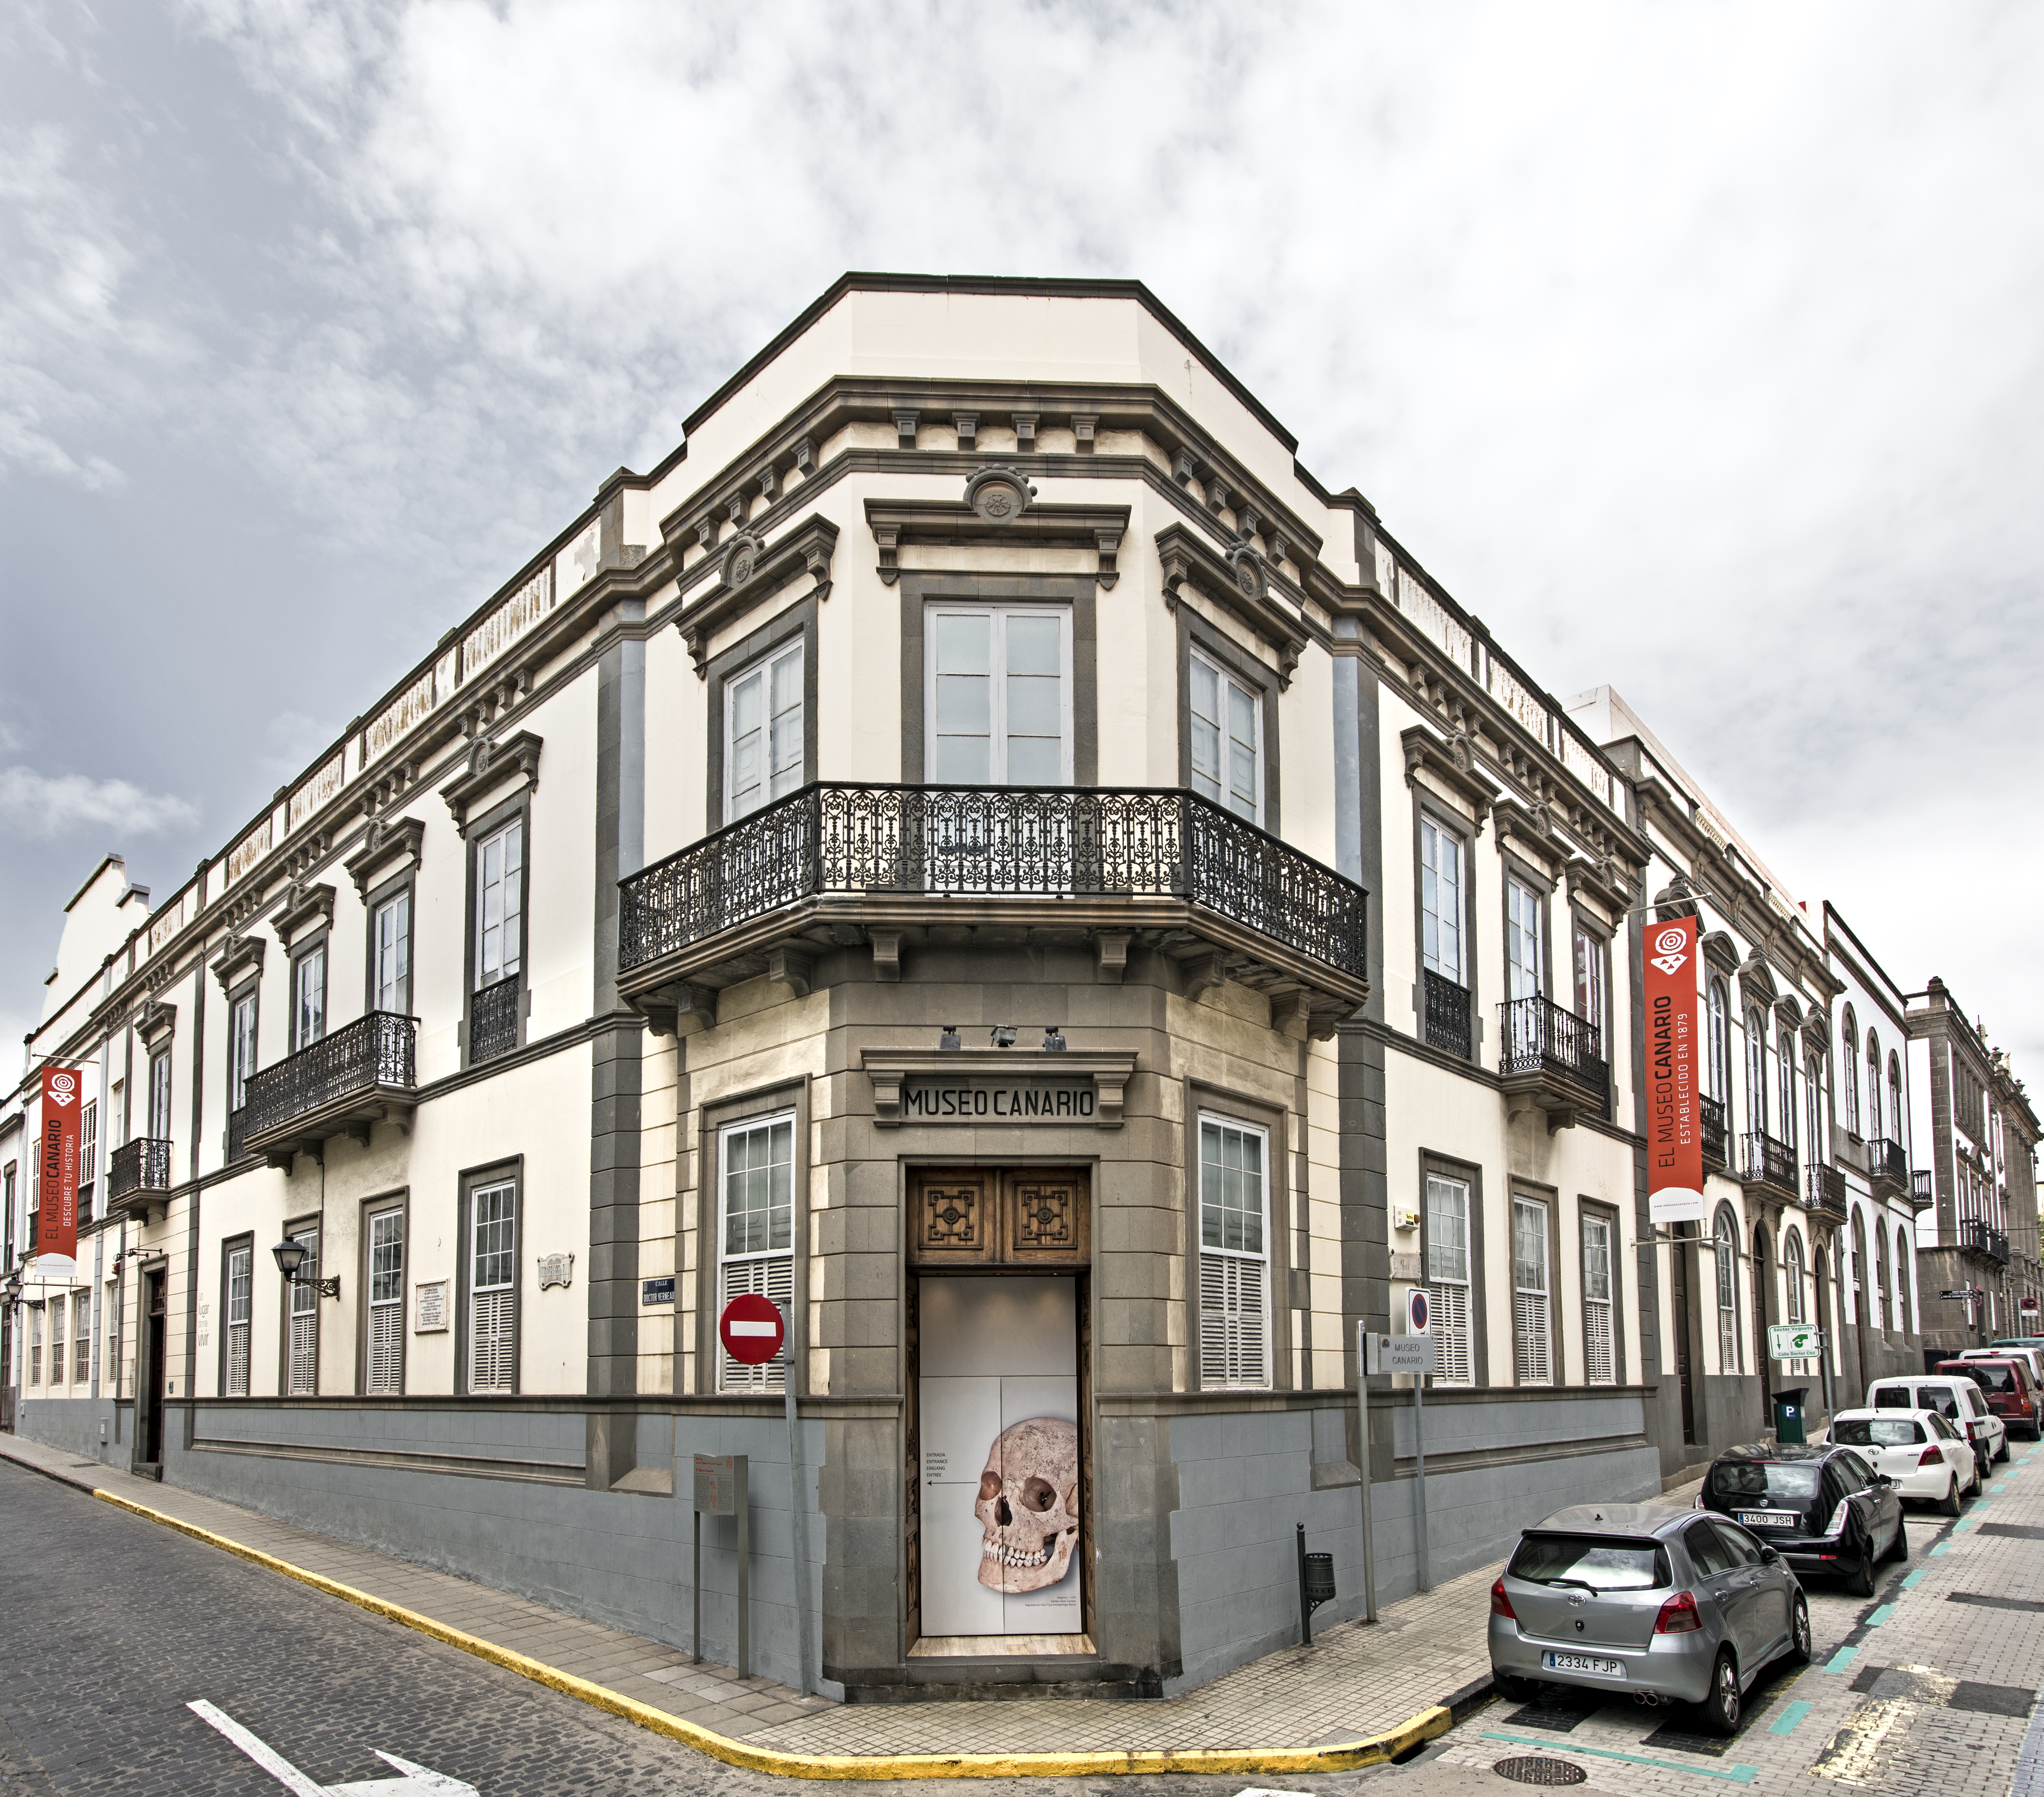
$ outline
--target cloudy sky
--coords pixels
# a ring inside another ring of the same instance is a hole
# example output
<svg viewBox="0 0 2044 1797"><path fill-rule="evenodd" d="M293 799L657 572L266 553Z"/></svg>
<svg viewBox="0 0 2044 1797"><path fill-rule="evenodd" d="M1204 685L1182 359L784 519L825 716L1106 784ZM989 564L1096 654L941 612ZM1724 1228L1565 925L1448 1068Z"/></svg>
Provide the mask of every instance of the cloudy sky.
<svg viewBox="0 0 2044 1797"><path fill-rule="evenodd" d="M39 1004L64 898L108 848L163 896L383 687L565 521L619 463L644 468L677 441L681 417L843 269L1140 277L1269 403L1330 487L1359 484L1401 539L1558 695L1610 681L1646 716L1800 897L1838 902L1905 989L1940 973L2033 1076L2044 1072L2044 984L2034 927L2044 855L2027 808L2037 778L2044 478L2044 8L1979 6L1073 6L317 3L317 0L0 0L0 1026L15 1041Z"/></svg>

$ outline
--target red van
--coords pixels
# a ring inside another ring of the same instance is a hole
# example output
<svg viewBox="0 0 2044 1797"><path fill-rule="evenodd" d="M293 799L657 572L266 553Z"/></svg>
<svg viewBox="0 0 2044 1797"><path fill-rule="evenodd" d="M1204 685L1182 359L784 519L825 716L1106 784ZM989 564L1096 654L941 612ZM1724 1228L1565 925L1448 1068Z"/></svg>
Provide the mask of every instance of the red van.
<svg viewBox="0 0 2044 1797"><path fill-rule="evenodd" d="M2032 1442L2044 1438L2044 1418L2039 1417L2039 1395L2025 1362L2013 1359L1971 1357L1942 1361L1935 1369L1938 1374L1969 1378L1980 1386L1989 1408L2001 1419L2011 1434L2021 1429Z"/></svg>

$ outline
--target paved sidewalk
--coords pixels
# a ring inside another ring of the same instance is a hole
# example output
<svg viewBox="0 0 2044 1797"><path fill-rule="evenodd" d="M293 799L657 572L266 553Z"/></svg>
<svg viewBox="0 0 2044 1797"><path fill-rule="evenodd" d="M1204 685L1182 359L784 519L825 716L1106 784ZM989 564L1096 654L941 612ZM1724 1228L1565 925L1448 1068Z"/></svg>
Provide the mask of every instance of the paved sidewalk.
<svg viewBox="0 0 2044 1797"><path fill-rule="evenodd" d="M146 1481L17 1436L0 1435L0 1455L89 1491L97 1488L367 1593L729 1738L801 1756L1300 1749L1363 1739L1394 1730L1432 1706L1466 1707L1489 1684L1486 1589L1500 1568L1489 1565L1384 1609L1378 1624L1343 1623L1317 1632L1312 1648L1285 1648L1179 1698L1154 1702L1073 1699L846 1706L809 1699L760 1676L740 1680L729 1668L691 1665L686 1652L169 1485ZM1683 1488L1661 1501L1686 1504L1694 1488Z"/></svg>

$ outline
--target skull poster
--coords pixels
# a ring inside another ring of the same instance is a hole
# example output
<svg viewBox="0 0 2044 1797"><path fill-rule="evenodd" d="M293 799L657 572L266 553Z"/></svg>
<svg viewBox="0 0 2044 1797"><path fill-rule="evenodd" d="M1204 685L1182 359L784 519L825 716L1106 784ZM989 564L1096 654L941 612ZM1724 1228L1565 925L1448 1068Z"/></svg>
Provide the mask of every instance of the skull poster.
<svg viewBox="0 0 2044 1797"><path fill-rule="evenodd" d="M923 1484L922 1630L925 1637L1077 1634L1083 1628L1079 1590L1082 1532L1074 1281L1070 1277L1012 1276L989 1278L928 1277L921 1281L920 1400Z"/></svg>

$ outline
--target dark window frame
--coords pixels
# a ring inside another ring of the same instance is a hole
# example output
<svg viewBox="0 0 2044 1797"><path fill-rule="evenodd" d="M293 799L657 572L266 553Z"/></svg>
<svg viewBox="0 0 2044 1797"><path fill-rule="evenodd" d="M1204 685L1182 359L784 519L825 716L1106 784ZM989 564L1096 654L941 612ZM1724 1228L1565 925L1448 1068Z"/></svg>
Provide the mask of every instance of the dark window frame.
<svg viewBox="0 0 2044 1797"><path fill-rule="evenodd" d="M759 1392L720 1393L718 1383L717 1308L721 1275L724 1196L720 1144L724 1131L792 1111L794 1117L791 1241L791 1337L786 1376L801 1396L806 1390L806 1320L808 1294L811 1096L809 1077L801 1075L728 1095L697 1109L696 1130L698 1177L692 1395L738 1400L759 1398ZM683 1308L678 1302L673 1316L673 1348L678 1357L682 1354ZM677 1369L676 1391L682 1381Z"/></svg>
<svg viewBox="0 0 2044 1797"><path fill-rule="evenodd" d="M356 1288L358 1291L355 1389L357 1395L367 1395L370 1342L371 1250L371 1219L392 1210L399 1213L402 1261L399 1301L401 1318L398 1388L397 1393L374 1395L405 1396L409 1373L409 1332L411 1310L409 1298L410 1272L409 1188L408 1185L362 1199L358 1206Z"/></svg>
<svg viewBox="0 0 2044 1797"><path fill-rule="evenodd" d="M478 921L480 857L483 844L517 817L521 824L519 1000L516 1017L517 1047L526 1044L532 996L532 944L531 893L533 842L531 813L532 789L529 781L499 804L468 822L463 834L465 871L462 1010L458 1030L461 1069L472 1066L471 1044L479 958Z"/></svg>
<svg viewBox="0 0 2044 1797"><path fill-rule="evenodd" d="M287 1052L293 1054L313 1044L299 1039L300 1017L299 993L300 966L315 952L321 954L321 1038L332 1031L332 966L330 949L331 928L324 925L290 946L287 959L288 985Z"/></svg>
<svg viewBox="0 0 2044 1797"><path fill-rule="evenodd" d="M291 1298L294 1285L280 1275L279 1360L276 1389L280 1401L297 1402L290 1389ZM324 1211L314 1211L285 1221L279 1240L286 1242L309 1231L316 1237L314 1277L325 1277ZM311 1312L313 1320L312 1396L319 1396L322 1328L319 1306L324 1300L315 1293ZM254 1269L252 1256L252 1338Z"/></svg>
<svg viewBox="0 0 2044 1797"><path fill-rule="evenodd" d="M1280 682L1276 671L1189 605L1181 602L1177 609L1177 643L1178 741L1178 786L1191 791L1192 765L1190 682L1192 662L1195 648L1228 675L1256 691L1261 724L1258 755L1262 815L1258 825L1272 835L1281 835ZM1078 681L1075 618L1074 685Z"/></svg>
<svg viewBox="0 0 2044 1797"><path fill-rule="evenodd" d="M1508 1199L1514 1204L1521 1200L1544 1205L1546 1212L1548 1340L1550 1360L1550 1380L1543 1384L1520 1380L1516 1351L1516 1212L1508 1216L1507 1249L1512 1259L1510 1290L1514 1307L1512 1389L1560 1392L1571 1385L1567 1375L1567 1334L1562 1311L1562 1242L1560 1192L1556 1188L1515 1176L1508 1182Z"/></svg>
<svg viewBox="0 0 2044 1797"><path fill-rule="evenodd" d="M255 1237L252 1230L222 1238L219 1249L217 1362L215 1392L217 1396L253 1396L253 1329L256 1307L255 1287ZM250 1311L251 1351L249 1358L250 1392L246 1394L229 1394L225 1388L228 1374L229 1261L233 1252L245 1247L250 1253Z"/></svg>
<svg viewBox="0 0 2044 1797"><path fill-rule="evenodd" d="M1462 1183L1469 1188L1471 1390L1491 1388L1488 1333L1487 1229L1483 1169L1480 1165L1424 1148L1420 1150L1418 1192L1420 1277L1415 1284L1429 1284L1430 1229L1426 1182L1429 1175Z"/></svg>
<svg viewBox="0 0 2044 1797"><path fill-rule="evenodd" d="M1185 1081L1184 1175L1188 1196L1183 1231L1185 1262L1192 1271L1183 1300L1191 1360L1191 1389L1205 1391L1198 1377L1201 1352L1199 1259L1202 1250L1200 1124L1202 1117L1262 1131L1267 1149L1265 1185L1265 1216L1271 1379L1266 1390L1273 1394L1298 1389L1293 1377L1293 1309L1292 1296L1295 1210L1304 1210L1304 1196L1294 1190L1288 1109L1235 1089L1189 1076ZM1254 1397L1257 1388L1223 1388L1218 1391Z"/></svg>
<svg viewBox="0 0 2044 1797"><path fill-rule="evenodd" d="M1608 1201L1579 1195L1577 1200L1578 1250L1577 1276L1581 1288L1579 1308L1588 1302L1583 1252L1585 1221L1593 1218L1607 1223L1610 1231L1610 1268L1612 1321L1614 1385L1623 1388L1627 1382L1628 1365L1626 1351L1624 1264L1621 1209ZM1583 1383L1585 1389L1604 1390L1610 1388L1589 1385L1588 1378L1588 1346L1585 1332L1583 1345Z"/></svg>
<svg viewBox="0 0 2044 1797"><path fill-rule="evenodd" d="M793 603L708 661L705 669L708 707L705 835L726 827L725 758L728 687L762 662L799 638L803 647L803 785L820 778L817 714L819 604L813 593Z"/></svg>
<svg viewBox="0 0 2044 1797"><path fill-rule="evenodd" d="M377 1010L377 920L380 910L402 896L408 902L406 970L398 1015L411 1015L417 941L417 864L413 864L370 891L364 900L365 938L363 1014Z"/></svg>
<svg viewBox="0 0 2044 1797"><path fill-rule="evenodd" d="M1500 864L1499 919L1502 977L1500 997L1504 1003L1513 1002L1510 984L1512 926L1510 911L1510 887L1515 881L1533 892L1538 900L1541 932L1539 996L1551 1004L1555 1002L1554 981L1555 961L1553 928L1557 884L1554 877L1529 860L1500 847L1499 859Z"/></svg>
<svg viewBox="0 0 2044 1797"><path fill-rule="evenodd" d="M1455 836L1460 844L1462 868L1461 932L1463 985L1470 994L1471 1066L1480 1065L1482 1035L1481 1014L1480 956L1477 954L1476 837L1478 827L1473 819L1459 813L1440 796L1413 784L1412 847L1415 980L1413 996L1416 1038L1424 1041L1425 997L1424 913L1422 892L1424 874L1424 825L1431 822L1437 830Z"/></svg>
<svg viewBox="0 0 2044 1797"><path fill-rule="evenodd" d="M520 1395L522 1392L522 1367L524 1288L522 1275L527 1188L524 1154L519 1154L462 1169L459 1175L453 1388L456 1398L467 1400ZM471 1390L470 1327L473 1267L472 1201L475 1190L507 1182L513 1185L512 1369L511 1392L476 1392Z"/></svg>
<svg viewBox="0 0 2044 1797"><path fill-rule="evenodd" d="M226 1001L227 1013L226 1046L228 1060L226 1093L229 1114L245 1106L245 1084L260 1068L261 983L259 977L252 972L229 993ZM249 1039L253 1063L242 1077L242 1104L236 1104L236 1041L234 1019L238 1006L245 1000L254 1008Z"/></svg>

